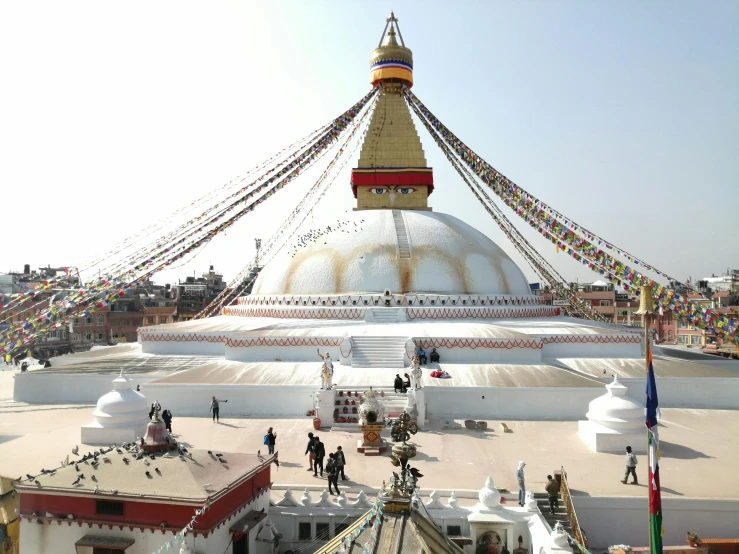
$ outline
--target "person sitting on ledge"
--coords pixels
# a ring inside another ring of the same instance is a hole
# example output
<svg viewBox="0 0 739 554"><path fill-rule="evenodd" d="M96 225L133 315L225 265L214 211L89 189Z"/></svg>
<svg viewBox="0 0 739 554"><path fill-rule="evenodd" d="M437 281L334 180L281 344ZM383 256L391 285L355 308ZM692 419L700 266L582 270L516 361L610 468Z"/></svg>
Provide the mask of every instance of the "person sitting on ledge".
<svg viewBox="0 0 739 554"><path fill-rule="evenodd" d="M399 374L396 374L396 376L394 380L394 392L404 392L403 381Z"/></svg>
<svg viewBox="0 0 739 554"><path fill-rule="evenodd" d="M436 348L433 348L431 353L430 354L430 359L431 363L436 363L440 362L440 355L437 353Z"/></svg>
<svg viewBox="0 0 739 554"><path fill-rule="evenodd" d="M427 357L425 351L422 346L420 347L419 347L417 351L417 355L419 358L421 364L426 364L427 362Z"/></svg>

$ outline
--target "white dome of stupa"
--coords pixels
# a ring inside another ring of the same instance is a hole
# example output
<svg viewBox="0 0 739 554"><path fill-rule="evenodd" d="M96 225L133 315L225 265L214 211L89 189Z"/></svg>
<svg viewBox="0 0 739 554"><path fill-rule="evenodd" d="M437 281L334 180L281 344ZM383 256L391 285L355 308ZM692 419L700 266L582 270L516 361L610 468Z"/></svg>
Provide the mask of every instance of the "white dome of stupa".
<svg viewBox="0 0 739 554"><path fill-rule="evenodd" d="M520 269L499 246L482 233L452 215L425 211L403 210L364 210L348 213L338 221L327 221L318 226L319 230L289 240L278 255L263 268L252 290L252 296L329 295L379 293L387 290L393 293L508 295L531 295L528 282Z"/></svg>
<svg viewBox="0 0 739 554"><path fill-rule="evenodd" d="M113 390L100 397L93 415L100 426L106 428L133 427L144 427L148 419L149 406L146 398L139 392L132 390L130 384L131 380L122 373L113 381Z"/></svg>
<svg viewBox="0 0 739 554"><path fill-rule="evenodd" d="M619 382L615 376L613 382L606 385L607 393L591 401L586 416L588 420L609 429L620 432L630 432L644 428L644 413L645 405L627 396L628 388Z"/></svg>

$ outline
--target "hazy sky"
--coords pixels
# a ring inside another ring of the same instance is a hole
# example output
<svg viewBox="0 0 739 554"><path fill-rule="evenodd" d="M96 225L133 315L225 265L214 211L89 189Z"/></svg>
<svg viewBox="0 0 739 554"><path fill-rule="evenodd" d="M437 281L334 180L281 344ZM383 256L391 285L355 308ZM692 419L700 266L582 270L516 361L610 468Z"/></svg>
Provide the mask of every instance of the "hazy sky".
<svg viewBox="0 0 739 554"><path fill-rule="evenodd" d="M735 220L739 182L739 4L735 0L702 2L408 1L293 1L227 2L147 1L109 2L64 1L0 3L0 191L2 234L0 271L21 269L23 265L75 265L233 178L344 111L368 91L369 52L376 46L389 11L395 9L405 41L414 52L415 93L440 120L502 173L577 222L680 279L701 277L739 266L739 243ZM313 182L301 178L206 247L196 260L156 277L160 283L205 270L211 262L230 279L253 256L253 237L268 238ZM417 123L437 187L429 202L436 210L452 213L483 231L510 253L532 280L537 280ZM353 205L348 174L355 155L305 228L335 223ZM526 226L524 233L568 279L594 280L592 275ZM526 225L505 207L520 229Z"/></svg>

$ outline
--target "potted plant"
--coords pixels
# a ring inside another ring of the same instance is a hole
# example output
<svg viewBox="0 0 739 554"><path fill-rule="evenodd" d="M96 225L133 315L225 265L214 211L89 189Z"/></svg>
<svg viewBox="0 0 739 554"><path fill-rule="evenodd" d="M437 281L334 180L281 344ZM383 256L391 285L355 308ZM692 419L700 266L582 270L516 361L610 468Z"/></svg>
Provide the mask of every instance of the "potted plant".
<svg viewBox="0 0 739 554"><path fill-rule="evenodd" d="M343 390L342 392L340 389L339 394L339 396L342 397L344 396Z"/></svg>
<svg viewBox="0 0 739 554"><path fill-rule="evenodd" d="M357 414L358 412L358 410L355 406L354 408L353 406L352 411L353 414Z"/></svg>
<svg viewBox="0 0 739 554"><path fill-rule="evenodd" d="M345 406L343 409L343 413L346 414L347 414L349 410L348 407Z"/></svg>
<svg viewBox="0 0 739 554"><path fill-rule="evenodd" d="M350 402L347 398L344 402L344 404L348 406L350 403Z"/></svg>
<svg viewBox="0 0 739 554"><path fill-rule="evenodd" d="M352 391L347 391L347 396L350 397L352 396Z"/></svg>

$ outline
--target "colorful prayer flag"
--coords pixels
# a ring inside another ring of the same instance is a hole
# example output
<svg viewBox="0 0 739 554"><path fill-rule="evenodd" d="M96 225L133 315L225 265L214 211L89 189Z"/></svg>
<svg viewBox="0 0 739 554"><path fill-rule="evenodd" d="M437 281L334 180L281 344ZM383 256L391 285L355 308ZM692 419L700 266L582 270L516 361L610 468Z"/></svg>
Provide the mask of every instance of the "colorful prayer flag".
<svg viewBox="0 0 739 554"><path fill-rule="evenodd" d="M647 338L646 346L647 383L646 388L646 425L648 429L649 486L650 538L651 554L663 554L662 535L662 510L659 471L659 437L657 417L658 401L650 342Z"/></svg>

